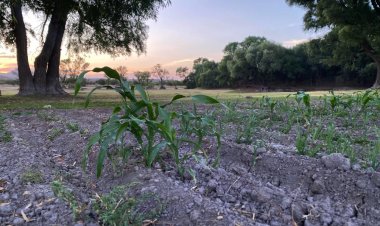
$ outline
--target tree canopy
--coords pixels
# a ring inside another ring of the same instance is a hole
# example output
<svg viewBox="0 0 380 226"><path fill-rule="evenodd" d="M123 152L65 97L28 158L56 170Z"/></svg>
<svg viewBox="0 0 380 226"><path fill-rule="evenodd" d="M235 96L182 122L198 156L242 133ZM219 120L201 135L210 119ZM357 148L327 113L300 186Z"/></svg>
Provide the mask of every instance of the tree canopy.
<svg viewBox="0 0 380 226"><path fill-rule="evenodd" d="M147 37L147 26L145 22L149 19L156 19L159 9L170 4L170 0L80 0L4 0L0 4L0 40L8 46L16 48L20 83L20 94L24 95L35 94L60 94L64 92L59 83L59 67L62 44L65 38L68 49L73 52L92 51L114 55L127 55L134 51L140 53L145 51L145 41ZM23 14L27 11L44 16L44 24L40 36L43 37L41 53L36 57L34 64L34 71L32 75L28 60L28 37L35 32L25 24Z"/></svg>
<svg viewBox="0 0 380 226"><path fill-rule="evenodd" d="M346 85L359 86L368 86L375 78L376 73L374 65L369 57L363 53L358 54L359 49L337 41L337 37L335 33L330 33L329 35L320 39L315 39L305 43L300 44L292 48L287 48L261 37L250 36L241 42L234 42L227 44L223 51L224 55L220 62L217 62L204 58L195 59L192 71L184 80L185 85L189 88L199 87L208 88L231 87L256 87L266 89L269 87L277 87L284 88L292 86L314 87L317 86L342 86Z"/></svg>
<svg viewBox="0 0 380 226"><path fill-rule="evenodd" d="M286 0L291 5L298 5L304 7L307 11L304 17L305 28L318 30L324 28L329 28L333 34L335 34L338 41L344 43L346 48L356 48L365 53L374 61L377 66L377 77L373 87L380 87L380 0L293 0Z"/></svg>

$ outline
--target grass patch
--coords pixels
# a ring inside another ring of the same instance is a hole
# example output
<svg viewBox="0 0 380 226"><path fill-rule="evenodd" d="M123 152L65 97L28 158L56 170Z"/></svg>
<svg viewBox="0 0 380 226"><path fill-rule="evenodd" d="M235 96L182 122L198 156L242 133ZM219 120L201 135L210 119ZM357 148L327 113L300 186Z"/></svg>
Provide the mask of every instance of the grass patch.
<svg viewBox="0 0 380 226"><path fill-rule="evenodd" d="M130 196L128 193L129 187L123 186L119 186L115 188L108 194L98 198L94 208L97 213L98 214L102 224L107 225L145 225L142 223L152 221L162 213L164 206L160 200L153 194L144 194L138 197Z"/></svg>
<svg viewBox="0 0 380 226"><path fill-rule="evenodd" d="M36 170L27 170L27 171L21 174L21 181L24 183L29 183L36 184L44 182L43 175L40 171Z"/></svg>
<svg viewBox="0 0 380 226"><path fill-rule="evenodd" d="M58 137L65 132L63 131L65 130L58 128L54 128L51 130L50 131L48 135L48 139L51 141L55 140Z"/></svg>
<svg viewBox="0 0 380 226"><path fill-rule="evenodd" d="M79 124L77 123L72 122L68 122L67 124L66 122L66 128L70 130L70 131L74 133L75 132L79 131L80 129Z"/></svg>
<svg viewBox="0 0 380 226"><path fill-rule="evenodd" d="M1 115L0 116L0 142L8 142L12 141L13 138L11 132L6 129L5 121L5 117Z"/></svg>

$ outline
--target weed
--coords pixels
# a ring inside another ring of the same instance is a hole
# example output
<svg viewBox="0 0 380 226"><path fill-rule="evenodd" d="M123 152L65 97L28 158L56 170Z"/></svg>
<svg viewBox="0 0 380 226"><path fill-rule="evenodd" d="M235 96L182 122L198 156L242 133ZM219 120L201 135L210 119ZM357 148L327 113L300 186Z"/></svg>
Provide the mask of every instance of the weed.
<svg viewBox="0 0 380 226"><path fill-rule="evenodd" d="M58 121L58 118L57 118L52 114L53 113L47 110L40 110L38 111L37 112L37 117L42 120L45 121Z"/></svg>
<svg viewBox="0 0 380 226"><path fill-rule="evenodd" d="M23 183L27 183L38 184L44 182L43 175L40 171L36 170L27 170L27 171L21 174L21 180Z"/></svg>
<svg viewBox="0 0 380 226"><path fill-rule="evenodd" d="M0 142L9 142L13 140L11 132L6 129L5 120L5 116L4 118L1 114L0 117Z"/></svg>
<svg viewBox="0 0 380 226"><path fill-rule="evenodd" d="M133 225L143 225L144 220L153 220L160 215L164 207L161 201L153 194L145 194L138 197L133 197L128 194L129 187L123 186L118 186L113 189L110 193L101 197L99 196L97 197L97 201L94 207L95 210L99 216L102 224L107 225L118 225L122 226Z"/></svg>
<svg viewBox="0 0 380 226"><path fill-rule="evenodd" d="M71 122L70 122L66 123L67 130L68 128L71 132L75 133L73 132L76 132L80 130L79 124L77 123Z"/></svg>
<svg viewBox="0 0 380 226"><path fill-rule="evenodd" d="M57 197L68 203L73 212L74 218L77 218L80 213L81 213L83 208L81 207L80 202L78 202L72 191L65 187L62 183L62 182L56 180L51 183L51 186L54 193Z"/></svg>
<svg viewBox="0 0 380 226"><path fill-rule="evenodd" d="M55 140L58 137L64 132L63 129L58 128L55 128L51 129L48 135L48 139L51 141Z"/></svg>

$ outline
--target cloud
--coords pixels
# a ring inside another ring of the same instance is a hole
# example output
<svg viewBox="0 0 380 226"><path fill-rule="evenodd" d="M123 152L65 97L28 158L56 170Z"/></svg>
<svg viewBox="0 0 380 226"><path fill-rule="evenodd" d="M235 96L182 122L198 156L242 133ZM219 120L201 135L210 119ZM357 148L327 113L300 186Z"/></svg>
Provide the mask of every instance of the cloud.
<svg viewBox="0 0 380 226"><path fill-rule="evenodd" d="M2 55L0 52L0 59L13 59L17 57L14 55Z"/></svg>
<svg viewBox="0 0 380 226"><path fill-rule="evenodd" d="M299 44L304 43L309 41L309 39L292 39L294 40L289 40L282 43L283 46L289 48L293 47Z"/></svg>
<svg viewBox="0 0 380 226"><path fill-rule="evenodd" d="M15 71L13 70L17 69L17 64L15 63L0 63L0 73L4 74L9 73L12 71Z"/></svg>
<svg viewBox="0 0 380 226"><path fill-rule="evenodd" d="M173 61L162 65L165 66L174 66L179 65L183 63L193 62L195 58L189 59L191 58L188 58L184 59Z"/></svg>

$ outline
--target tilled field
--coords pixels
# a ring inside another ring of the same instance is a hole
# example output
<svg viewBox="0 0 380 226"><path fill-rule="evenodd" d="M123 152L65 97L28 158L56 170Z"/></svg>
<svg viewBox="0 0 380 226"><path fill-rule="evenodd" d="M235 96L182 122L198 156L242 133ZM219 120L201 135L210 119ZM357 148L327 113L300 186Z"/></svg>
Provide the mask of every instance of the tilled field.
<svg viewBox="0 0 380 226"><path fill-rule="evenodd" d="M99 129L100 123L108 118L109 110L92 109L90 110L29 110L3 112L6 127L13 138L9 141L0 143L0 225L101 225L101 213L96 206L102 196L109 194L114 188L123 185L129 196L136 200L143 200L136 207L139 213L145 213L141 222L145 225L303 225L311 226L326 225L380 225L380 173L349 160L345 155L336 153L330 154L319 154L315 157L302 156L296 153L295 135L291 130L289 134L263 128L255 132L265 144L256 149L253 144L237 144L234 128L226 129L222 141L219 166L211 166L217 156L215 151L216 145L211 139L205 141L204 150L208 150L208 155L187 161L185 166L194 173L179 177L173 163L165 156L151 169L145 168L139 155L135 154L127 164L107 163L102 176L96 180L95 171L96 152L90 155L90 163L85 172L81 167L82 156L90 135ZM64 187L64 192L53 192L54 183L58 183ZM107 213L115 213L117 205ZM183 153L188 147L182 147Z"/></svg>

